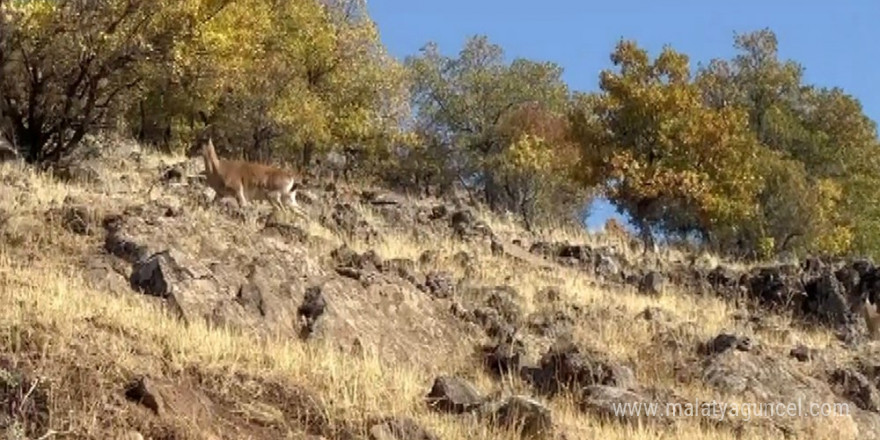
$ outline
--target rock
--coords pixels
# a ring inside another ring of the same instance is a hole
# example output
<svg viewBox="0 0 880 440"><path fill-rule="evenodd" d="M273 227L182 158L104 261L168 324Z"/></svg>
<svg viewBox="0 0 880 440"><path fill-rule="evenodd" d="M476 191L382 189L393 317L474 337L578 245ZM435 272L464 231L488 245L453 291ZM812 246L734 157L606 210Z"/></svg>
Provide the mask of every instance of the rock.
<svg viewBox="0 0 880 440"><path fill-rule="evenodd" d="M651 295L660 295L663 291L665 281L662 274L657 271L649 271L642 279L638 288L640 293Z"/></svg>
<svg viewBox="0 0 880 440"><path fill-rule="evenodd" d="M860 274L859 281L856 292L858 297L864 295L872 304L876 304L880 303L880 268L863 268L864 272Z"/></svg>
<svg viewBox="0 0 880 440"><path fill-rule="evenodd" d="M323 315L326 305L326 300L324 297L320 286L312 286L306 289L303 301L297 310L298 316L305 320L305 327L303 330L307 336L314 332L318 318Z"/></svg>
<svg viewBox="0 0 880 440"><path fill-rule="evenodd" d="M516 327L502 318L500 314L496 309L488 307L476 307L468 316L469 321L477 324L484 329L487 335L491 338L502 339L512 337L516 331Z"/></svg>
<svg viewBox="0 0 880 440"><path fill-rule="evenodd" d="M832 386L832 390L837 394L855 403L858 408L868 411L876 412L880 412L880 394L873 384L862 374L856 371L845 369L837 369L830 373L829 381Z"/></svg>
<svg viewBox="0 0 880 440"><path fill-rule="evenodd" d="M476 410L483 402L483 397L472 384L461 378L449 376L442 376L436 378L431 389L426 397L429 407L437 411L455 414L459 414Z"/></svg>
<svg viewBox="0 0 880 440"><path fill-rule="evenodd" d="M801 362L805 362L813 359L814 355L814 350L810 349L803 344L799 344L790 350L790 356L796 359Z"/></svg>
<svg viewBox="0 0 880 440"><path fill-rule="evenodd" d="M345 244L332 251L330 255L336 262L339 267L344 267L375 272L380 271L384 263L380 257L373 251L368 251L362 254L359 254Z"/></svg>
<svg viewBox="0 0 880 440"><path fill-rule="evenodd" d="M154 255L136 264L130 280L133 288L149 295L158 296L164 298L169 297L173 289L171 277L176 272L182 272L174 260L169 257L166 253Z"/></svg>
<svg viewBox="0 0 880 440"><path fill-rule="evenodd" d="M450 217L449 224L454 236L459 239L465 241L470 241L477 238L483 238L494 239L495 235L488 226L483 222L477 221L473 213L467 209L454 212Z"/></svg>
<svg viewBox="0 0 880 440"><path fill-rule="evenodd" d="M836 277L829 273L823 273L820 277L810 282L805 286L806 294L806 298L803 304L803 311L806 315L816 317L821 323L837 325L845 325L850 323L851 315L845 294L844 287Z"/></svg>
<svg viewBox="0 0 880 440"><path fill-rule="evenodd" d="M657 421L658 416L646 414L650 410L648 405L654 402L637 392L623 388L604 385L592 385L585 388L580 405L582 411L595 415L602 419L644 425ZM666 409L663 402L658 408L659 418L663 416L662 412ZM632 409L633 413L622 413L625 405Z"/></svg>
<svg viewBox="0 0 880 440"><path fill-rule="evenodd" d="M733 297L737 295L743 279L743 275L729 268L719 265L707 274L706 279L712 289L722 297ZM756 289L762 290L764 288L756 285Z"/></svg>
<svg viewBox="0 0 880 440"><path fill-rule="evenodd" d="M66 230L78 235L92 235L100 229L99 225L100 221L95 211L94 207L68 196L64 200L61 207L48 210L46 214L50 221L59 221L61 226Z"/></svg>
<svg viewBox="0 0 880 440"><path fill-rule="evenodd" d="M279 220L274 216L270 216L267 220L263 228L263 232L268 233L273 233L287 240L297 243L307 243L310 238L309 234L302 228Z"/></svg>
<svg viewBox="0 0 880 440"><path fill-rule="evenodd" d="M132 383L125 392L127 398L153 411L156 415L160 415L164 410L164 402L160 392L152 380L145 377L141 377Z"/></svg>
<svg viewBox="0 0 880 440"><path fill-rule="evenodd" d="M196 279L203 276L207 276L205 270L195 272L185 265L188 263L195 263L190 258L174 250L169 250L154 254L138 262L134 266L130 281L133 288L146 294L163 298L171 296L179 285L187 281Z"/></svg>
<svg viewBox="0 0 880 440"><path fill-rule="evenodd" d="M135 263L149 257L150 250L148 246L142 244L135 239L124 233L121 229L121 225L124 221L123 217L118 215L112 215L104 218L102 223L106 231L105 242L104 247L107 252L130 263Z"/></svg>
<svg viewBox="0 0 880 440"><path fill-rule="evenodd" d="M130 292L131 288L129 280L130 266L126 263L106 255L87 256L85 261L81 263L83 270L83 277L90 286L98 290L120 294Z"/></svg>
<svg viewBox="0 0 880 440"><path fill-rule="evenodd" d="M126 388L124 394L127 399L148 409L161 418L167 418L186 417L193 421L202 420L207 420L211 418L214 405L208 398L193 389L166 381L154 379L146 376L141 376L132 381Z"/></svg>
<svg viewBox="0 0 880 440"><path fill-rule="evenodd" d="M455 293L455 286L453 276L447 272L431 272L426 275L425 285L429 293L433 296L439 298L449 298Z"/></svg>
<svg viewBox="0 0 880 440"><path fill-rule="evenodd" d="M591 385L607 385L625 388L635 386L635 375L629 367L612 362L597 352L580 349L572 344L564 343L555 345L541 357L539 368L524 368L523 373L526 380L531 382L542 394L553 396L567 390L578 392Z"/></svg>
<svg viewBox="0 0 880 440"><path fill-rule="evenodd" d="M505 285L468 288L461 296L472 302L469 306L473 308L473 321L481 326L490 337L503 339L511 336L521 323L522 313L518 303L519 295L515 288Z"/></svg>
<svg viewBox="0 0 880 440"><path fill-rule="evenodd" d="M161 203L151 201L127 207L114 207L113 214L105 217L106 248L119 258L107 258L119 263L125 278L125 290L135 290L157 298L176 315L188 322L205 321L210 324L257 337L308 338L317 343L327 343L349 349L359 340L363 348L387 361L416 359L419 364L434 365L460 350L476 336L472 325L449 315L449 302L436 300L419 289L424 283L415 263L407 259L382 259L374 249L361 253L344 246L330 248L326 255L314 255L315 248L285 233L295 229L276 224L272 233L253 234L261 225L243 225L215 212L207 226L202 214L184 212L179 217L165 217ZM355 280L340 276L339 272L350 274ZM264 224L274 224L269 216Z"/></svg>
<svg viewBox="0 0 880 440"><path fill-rule="evenodd" d="M735 350L727 350L705 360L703 364L702 381L722 393L736 395L747 392L764 401L793 402L800 398L805 401L829 402L830 389L818 380L802 374L793 368L786 359L778 359L772 355L765 355Z"/></svg>
<svg viewBox="0 0 880 440"><path fill-rule="evenodd" d="M847 266L839 269L834 272L834 276L840 283L844 292L850 293L854 293L860 283L860 273L853 267Z"/></svg>
<svg viewBox="0 0 880 440"><path fill-rule="evenodd" d="M571 308L556 310L551 308L539 311L530 315L528 322L529 328L533 330L537 335L548 338L551 340L556 340L569 337L576 325L576 312Z"/></svg>
<svg viewBox="0 0 880 440"><path fill-rule="evenodd" d="M132 271L129 280L132 290L163 299L172 312L188 323L211 317L214 313L216 308L223 300L224 295L211 272L188 255L173 249L169 249L152 255L133 264ZM269 317L266 311L272 308L260 304L258 309L263 317ZM268 300L260 293L257 304Z"/></svg>
<svg viewBox="0 0 880 440"><path fill-rule="evenodd" d="M497 311L505 322L513 324L518 323L522 316L522 311L518 303L519 295L516 289L511 286L505 285L500 285L492 287L475 289L470 292L470 295L480 298L485 298L484 303L487 306Z"/></svg>
<svg viewBox="0 0 880 440"><path fill-rule="evenodd" d="M803 286L800 277L789 274L784 265L777 267L770 267L760 268L757 274L751 277L749 281L750 290L751 294L759 299L763 305L774 308L790 304L796 307L803 300Z"/></svg>
<svg viewBox="0 0 880 440"><path fill-rule="evenodd" d="M428 217L429 220L434 221L444 219L449 213L448 208L444 205L438 205L431 208L431 211Z"/></svg>
<svg viewBox="0 0 880 440"><path fill-rule="evenodd" d="M703 345L701 351L703 354L710 355L721 353L729 349L734 348L741 351L749 351L752 347L752 342L750 338L737 336L732 334L722 333L717 336Z"/></svg>
<svg viewBox="0 0 880 440"><path fill-rule="evenodd" d="M371 423L369 430L369 440L440 440L437 436L421 426L413 420L409 418L388 418Z"/></svg>
<svg viewBox="0 0 880 440"><path fill-rule="evenodd" d="M247 276L247 282L239 288L235 301L243 307L255 313L264 318L268 316L272 311L272 303L278 303L274 297L275 293L273 287L269 283L267 275L264 272L265 262L256 261L250 265L249 272Z"/></svg>
<svg viewBox="0 0 880 440"><path fill-rule="evenodd" d="M331 252L331 256L338 264L336 268L337 273L345 277L360 281L365 287L371 284L377 279L379 274L385 270L385 262L381 259L376 252L372 250L359 254L354 251L345 244Z"/></svg>
<svg viewBox="0 0 880 440"><path fill-rule="evenodd" d="M519 371L521 367L521 361L526 355L524 344L518 340L509 340L500 343L483 347L483 356L485 368L497 377L502 377Z"/></svg>
<svg viewBox="0 0 880 440"><path fill-rule="evenodd" d="M481 413L497 426L508 428L517 428L522 438L546 438L554 431L552 412L547 406L535 399L526 396L516 395L499 401L490 403L481 408Z"/></svg>
<svg viewBox="0 0 880 440"><path fill-rule="evenodd" d="M470 211L464 210L453 212L450 219L450 226L458 237L465 238L473 232L472 229L475 222L474 216Z"/></svg>
<svg viewBox="0 0 880 440"><path fill-rule="evenodd" d="M802 373L786 359L781 359L776 356L733 350L728 350L706 360L703 364L702 382L724 395L746 395L759 402L782 402L787 404L803 402L805 406L811 403L825 404L840 410L840 403L846 402L834 394L828 384ZM816 421L796 428L791 425L792 418L754 418L751 423L760 422L763 432L774 431L792 433L795 428L798 437L808 437L827 431L827 423L831 420L826 417L811 418L804 419ZM880 415L862 410L850 402L843 417L831 416L835 421L835 429L845 431L854 429L865 434L870 432L880 419Z"/></svg>

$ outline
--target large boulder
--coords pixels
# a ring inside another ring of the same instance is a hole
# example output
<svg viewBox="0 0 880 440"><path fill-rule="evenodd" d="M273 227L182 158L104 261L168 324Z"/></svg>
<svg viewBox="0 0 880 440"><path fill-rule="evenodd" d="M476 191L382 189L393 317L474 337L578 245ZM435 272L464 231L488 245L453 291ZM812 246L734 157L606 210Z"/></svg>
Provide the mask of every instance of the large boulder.
<svg viewBox="0 0 880 440"><path fill-rule="evenodd" d="M541 393L551 396L567 391L578 393L587 387L594 385L607 385L627 389L636 385L634 373L631 368L613 361L597 351L582 349L573 344L567 343L555 344L547 353L542 356L538 367L524 367L521 374Z"/></svg>

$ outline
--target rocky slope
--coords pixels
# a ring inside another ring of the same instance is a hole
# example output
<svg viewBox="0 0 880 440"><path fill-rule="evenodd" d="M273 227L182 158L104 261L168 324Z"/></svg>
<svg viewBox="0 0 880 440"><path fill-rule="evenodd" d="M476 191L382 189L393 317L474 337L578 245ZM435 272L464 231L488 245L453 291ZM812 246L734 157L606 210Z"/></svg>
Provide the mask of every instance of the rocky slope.
<svg viewBox="0 0 880 440"><path fill-rule="evenodd" d="M9 438L99 438L209 439L282 438L372 439L549 438L872 438L880 437L880 353L857 306L878 294L880 274L870 261L808 261L746 268L675 252L640 258L625 237L605 237L553 230L534 236L461 201L417 199L357 185L310 182L306 218L272 213L267 204L245 211L228 202L209 203L212 193L200 182L200 160L157 156L121 139L92 139L78 156L49 176L12 163L0 166L0 430ZM846 413L796 417L730 413L732 403L799 403L808 411L813 403ZM698 404L696 414L622 415L614 413L616 403Z"/></svg>

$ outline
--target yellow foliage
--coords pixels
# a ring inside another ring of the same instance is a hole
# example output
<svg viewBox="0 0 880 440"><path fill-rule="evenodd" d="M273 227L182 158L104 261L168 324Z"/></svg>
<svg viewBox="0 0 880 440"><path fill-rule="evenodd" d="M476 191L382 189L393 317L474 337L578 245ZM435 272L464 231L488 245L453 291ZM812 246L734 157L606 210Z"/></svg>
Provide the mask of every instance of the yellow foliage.
<svg viewBox="0 0 880 440"><path fill-rule="evenodd" d="M759 238L757 248L759 258L766 259L772 257L775 251L776 243L775 238L768 236L764 236Z"/></svg>
<svg viewBox="0 0 880 440"><path fill-rule="evenodd" d="M383 146L382 141L398 136L401 116L406 112L406 83L403 79L402 66L385 53L374 24L367 19L354 21L339 19L331 8L325 8L316 0L277 2L266 0L244 0L229 3L220 11L202 11L212 16L193 29L193 38L175 42L171 65L155 67L149 81L147 99L155 117L161 120L163 111L172 119L178 115L191 119L197 112L206 112L223 132L228 144L240 147L247 153L251 146L286 151L310 145L317 149L334 145L358 144L373 149ZM191 140L189 130L177 130L181 142L188 144Z"/></svg>
<svg viewBox="0 0 880 440"><path fill-rule="evenodd" d="M703 228L722 228L732 226L756 214L755 198L762 184L755 165L758 143L748 129L746 112L736 108L713 108L706 105L700 87L691 80L687 56L666 47L653 62L645 51L628 41L622 41L612 57L620 72L603 71L600 81L603 93L586 103L591 107L587 111L599 116L595 121L580 120L581 124L594 124L596 128L575 127L575 133L581 134L580 142L586 156L599 154L603 159L599 164L607 178L616 183L609 188L609 197L614 201L623 204L636 218L645 213L637 212L643 201L659 201L674 206L681 216L698 220Z"/></svg>
<svg viewBox="0 0 880 440"><path fill-rule="evenodd" d="M816 183L818 223L820 229L816 242L816 248L820 251L836 255L844 254L852 248L854 233L848 225L842 224L843 220L839 214L841 210L840 205L843 199L843 191L840 184L830 179L821 179Z"/></svg>

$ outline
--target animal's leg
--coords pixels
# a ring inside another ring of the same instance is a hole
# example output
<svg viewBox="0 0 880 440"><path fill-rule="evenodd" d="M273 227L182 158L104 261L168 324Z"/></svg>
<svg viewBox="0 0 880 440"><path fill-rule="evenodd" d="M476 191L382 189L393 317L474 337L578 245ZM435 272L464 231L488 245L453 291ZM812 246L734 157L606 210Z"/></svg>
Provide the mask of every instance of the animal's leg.
<svg viewBox="0 0 880 440"><path fill-rule="evenodd" d="M286 201L286 205L302 217L306 217L306 214L298 203L296 199L297 189L291 191L289 196Z"/></svg>
<svg viewBox="0 0 880 440"><path fill-rule="evenodd" d="M245 196L244 190L244 186L239 186L239 187L236 194L239 205L243 208L248 206L249 204Z"/></svg>
<svg viewBox="0 0 880 440"><path fill-rule="evenodd" d="M286 211L286 208L282 202L281 193L276 191L271 193L268 198L272 206L277 209L282 211Z"/></svg>
<svg viewBox="0 0 880 440"><path fill-rule="evenodd" d="M293 208L300 212L301 214L305 215L305 212L302 207L297 201L296 197L297 193L297 190L293 190L290 197L291 203Z"/></svg>

